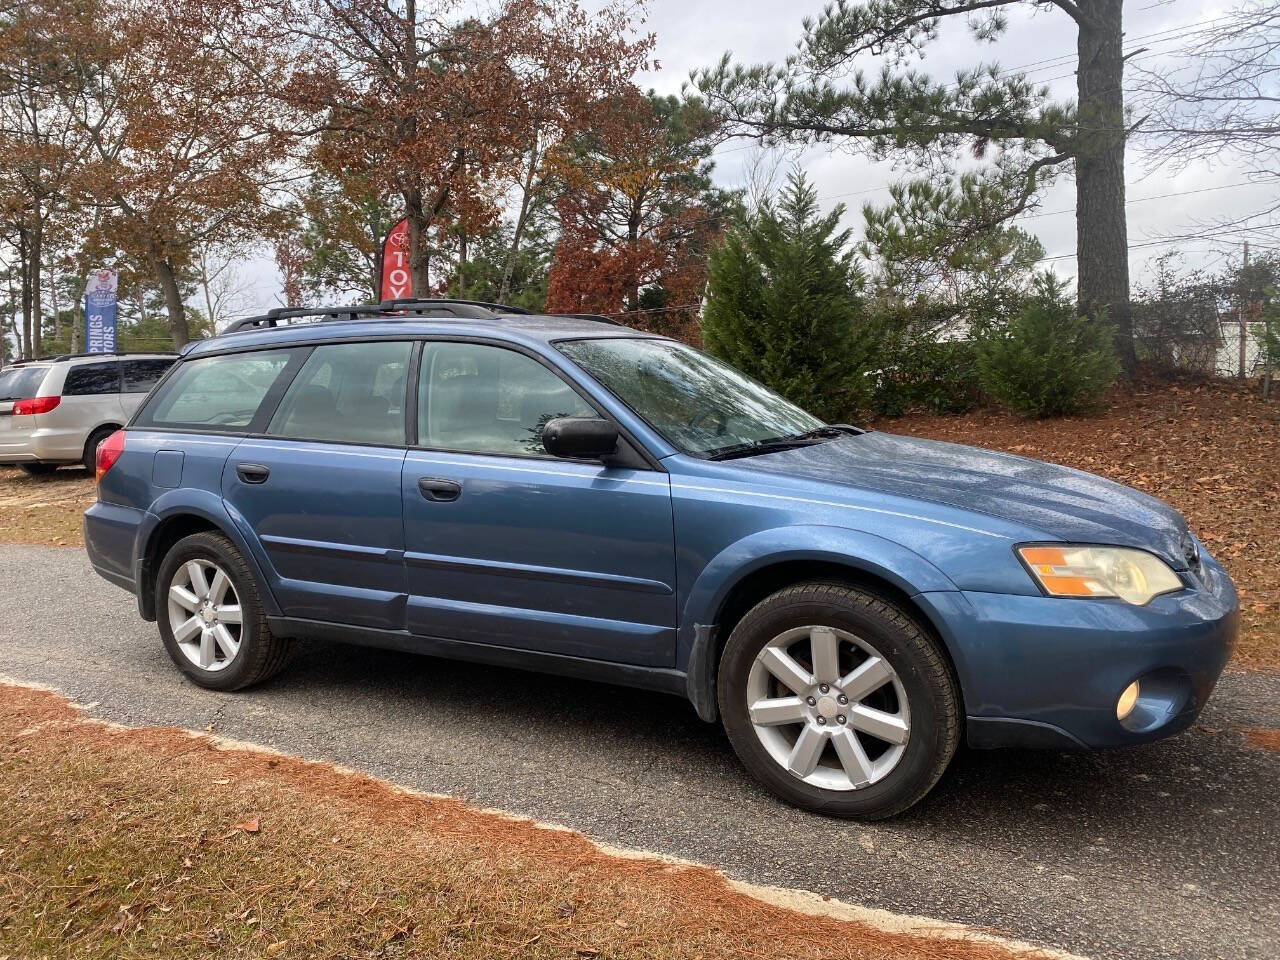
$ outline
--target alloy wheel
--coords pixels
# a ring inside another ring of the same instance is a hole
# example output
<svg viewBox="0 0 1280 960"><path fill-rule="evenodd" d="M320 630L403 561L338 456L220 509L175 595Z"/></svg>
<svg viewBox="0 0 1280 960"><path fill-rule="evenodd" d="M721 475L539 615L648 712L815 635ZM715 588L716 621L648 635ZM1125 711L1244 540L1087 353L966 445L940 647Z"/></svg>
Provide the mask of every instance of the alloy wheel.
<svg viewBox="0 0 1280 960"><path fill-rule="evenodd" d="M887 659L868 642L850 632L825 625L808 625L787 630L767 642L753 661L747 680L747 705L750 722L762 745L776 763L806 784L828 790L854 791L885 779L900 763L911 733L908 701L900 678Z"/></svg>
<svg viewBox="0 0 1280 960"><path fill-rule="evenodd" d="M205 671L221 671L232 663L240 650L242 634L242 615L238 597L227 573L212 560L192 559L182 564L175 572L168 590L168 610L169 626L179 651L194 665Z"/></svg>

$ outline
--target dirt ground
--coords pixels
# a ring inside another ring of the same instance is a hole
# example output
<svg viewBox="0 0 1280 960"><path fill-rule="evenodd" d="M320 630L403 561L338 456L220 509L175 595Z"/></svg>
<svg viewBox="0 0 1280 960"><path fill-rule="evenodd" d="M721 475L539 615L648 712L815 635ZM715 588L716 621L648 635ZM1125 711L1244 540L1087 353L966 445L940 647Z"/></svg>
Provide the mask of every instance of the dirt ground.
<svg viewBox="0 0 1280 960"><path fill-rule="evenodd" d="M60 545L79 545L83 543L82 530L83 511L95 500L93 477L81 468L63 468L50 475L30 476L18 467L0 467L0 544L26 543Z"/></svg>
<svg viewBox="0 0 1280 960"><path fill-rule="evenodd" d="M1036 421L1000 411L984 410L961 416L917 415L875 423L877 429L978 445L1034 457L1095 472L1162 497L1182 512L1213 554L1227 566L1241 594L1243 630L1234 662L1245 667L1280 669L1280 399L1263 404L1255 391L1230 382L1118 392L1105 409L1092 416ZM30 477L15 468L0 468L0 543L81 544L81 514L94 497L92 479L81 469L64 468L49 476Z"/></svg>
<svg viewBox="0 0 1280 960"><path fill-rule="evenodd" d="M917 929L910 932L800 912L743 893L711 870L642 857L607 855L579 834L472 809L454 800L411 795L372 778L285 756L220 746L209 738L171 729L128 729L83 719L59 695L0 684L0 922L0 957L264 957L639 958L893 958L897 960L998 960L1018 955L1002 944Z"/></svg>

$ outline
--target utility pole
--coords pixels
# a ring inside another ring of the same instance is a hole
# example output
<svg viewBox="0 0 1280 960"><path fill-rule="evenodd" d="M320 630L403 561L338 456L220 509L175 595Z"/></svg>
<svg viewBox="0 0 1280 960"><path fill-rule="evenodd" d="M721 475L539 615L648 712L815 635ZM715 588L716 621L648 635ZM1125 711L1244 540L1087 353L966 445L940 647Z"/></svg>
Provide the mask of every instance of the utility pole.
<svg viewBox="0 0 1280 960"><path fill-rule="evenodd" d="M1246 380L1247 346L1247 328L1245 320L1245 309L1244 298L1245 292L1242 288L1238 305L1239 349L1239 379ZM1243 246L1242 279L1247 279L1247 269L1249 262L1249 242L1245 240Z"/></svg>

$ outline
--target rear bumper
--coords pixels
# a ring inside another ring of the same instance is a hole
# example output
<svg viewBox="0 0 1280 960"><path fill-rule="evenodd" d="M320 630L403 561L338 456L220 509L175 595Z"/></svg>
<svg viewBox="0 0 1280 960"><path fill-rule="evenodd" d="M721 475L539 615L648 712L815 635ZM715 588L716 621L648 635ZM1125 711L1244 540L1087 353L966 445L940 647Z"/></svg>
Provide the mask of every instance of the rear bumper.
<svg viewBox="0 0 1280 960"><path fill-rule="evenodd" d="M86 552L95 571L103 578L137 595L137 566L134 556L138 532L146 516L144 511L132 507L97 501L86 510L83 527Z"/></svg>
<svg viewBox="0 0 1280 960"><path fill-rule="evenodd" d="M1117 602L976 593L919 594L951 635L947 638L956 663L966 704L968 740L974 748L1013 746L1088 749L1130 745L1161 739L1187 729L1197 718L1230 656L1238 628L1237 596L1228 575L1214 560L1204 558L1204 581L1176 594L1159 597L1143 608ZM1142 692L1133 713L1123 721L1117 718L1116 705L1121 692L1136 679Z"/></svg>
<svg viewBox="0 0 1280 960"><path fill-rule="evenodd" d="M87 437L81 431L48 427L28 430L10 430L0 436L0 464L15 464L41 462L70 463L80 461Z"/></svg>

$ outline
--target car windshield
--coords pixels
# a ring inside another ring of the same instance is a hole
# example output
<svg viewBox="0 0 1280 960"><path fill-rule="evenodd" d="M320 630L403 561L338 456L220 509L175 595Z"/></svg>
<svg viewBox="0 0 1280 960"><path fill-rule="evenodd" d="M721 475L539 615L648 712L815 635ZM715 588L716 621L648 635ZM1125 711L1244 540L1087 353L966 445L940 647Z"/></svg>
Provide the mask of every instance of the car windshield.
<svg viewBox="0 0 1280 960"><path fill-rule="evenodd" d="M710 457L727 451L800 436L823 427L823 422L731 367L695 349L674 341L633 338L612 338L560 342L557 347L648 422L663 437L683 452Z"/></svg>
<svg viewBox="0 0 1280 960"><path fill-rule="evenodd" d="M30 398L36 394L46 374L50 368L46 366L26 366L22 367L11 367L0 371L0 401L7 401Z"/></svg>

